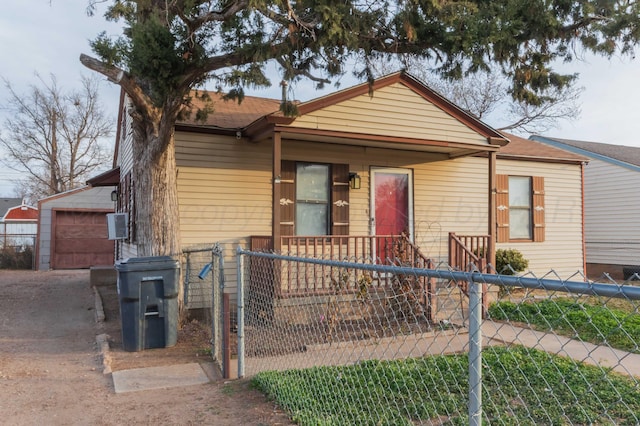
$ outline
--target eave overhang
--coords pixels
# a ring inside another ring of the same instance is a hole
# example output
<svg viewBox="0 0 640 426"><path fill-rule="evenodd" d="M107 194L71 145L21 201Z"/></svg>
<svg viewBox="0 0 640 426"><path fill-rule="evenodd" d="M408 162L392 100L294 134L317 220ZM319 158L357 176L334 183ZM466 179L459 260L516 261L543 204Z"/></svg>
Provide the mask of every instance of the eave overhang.
<svg viewBox="0 0 640 426"><path fill-rule="evenodd" d="M357 133L291 127L275 123L268 117L264 117L242 131L242 136L253 142L258 142L270 139L274 133L278 132L283 139L309 142L370 147L399 150L425 152L432 152L446 154L452 158L473 155L486 152L498 151L509 140L503 137L497 138L488 138L488 145L483 145L454 141L449 141L400 137L373 134Z"/></svg>
<svg viewBox="0 0 640 426"><path fill-rule="evenodd" d="M527 161L536 162L552 163L563 164L585 164L590 161L587 159L555 158L539 156L533 156L510 154L506 154L498 152L497 157L498 159L509 160Z"/></svg>
<svg viewBox="0 0 640 426"><path fill-rule="evenodd" d="M110 186L114 186L120 184L120 167L115 167L86 181L86 184L93 187Z"/></svg>

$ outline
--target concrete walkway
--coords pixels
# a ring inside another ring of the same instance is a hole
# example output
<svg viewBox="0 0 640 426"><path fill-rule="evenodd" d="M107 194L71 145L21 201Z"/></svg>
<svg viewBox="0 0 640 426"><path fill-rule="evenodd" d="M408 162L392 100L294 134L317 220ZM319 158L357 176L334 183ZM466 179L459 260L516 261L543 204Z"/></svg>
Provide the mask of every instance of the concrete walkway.
<svg viewBox="0 0 640 426"><path fill-rule="evenodd" d="M270 370L282 370L307 368L316 366L347 365L370 359L385 360L468 352L468 329L463 328L455 330L437 331L361 341L340 342L306 346L306 351L279 356L263 357L245 357L245 376L250 377L261 371ZM485 320L482 325L483 339L483 346L506 345L520 345L544 351L556 355L571 358L579 362L609 369L622 374L640 378L640 355L633 354L603 346L599 346L556 335L518 327L508 323L501 323Z"/></svg>
<svg viewBox="0 0 640 426"><path fill-rule="evenodd" d="M246 357L244 377L250 377L263 370L276 370L299 369L317 366L348 365L371 359L385 360L468 352L468 330L462 328L455 330L435 331L425 333L361 341L328 343L307 346L305 352L271 357ZM568 357L580 362L613 370L618 373L640 378L640 355L633 354L603 346L599 346L556 335L514 326L508 323L502 323L485 320L482 325L483 339L483 346L506 345L520 345L544 351L559 356ZM169 367L140 369L119 371L112 374L115 393L121 393L143 390L156 389L207 383L213 374L202 369L199 364L187 364ZM232 363L232 377L236 378L237 366L235 358Z"/></svg>
<svg viewBox="0 0 640 426"><path fill-rule="evenodd" d="M571 358L582 363L611 369L618 373L640 378L640 355L604 346L600 346L557 335L514 326L508 323L501 323L484 320L482 330L485 343L489 345L497 343L510 344L516 344L544 351L556 355Z"/></svg>
<svg viewBox="0 0 640 426"><path fill-rule="evenodd" d="M257 357L245 357L245 376L250 377L261 371L272 370L283 370L308 368L318 366L332 366L349 365L366 360L387 360L466 352L468 345L468 332L463 328L455 330L435 331L423 333L354 341L347 341L321 344L307 345L304 352L297 352L279 356Z"/></svg>
<svg viewBox="0 0 640 426"><path fill-rule="evenodd" d="M199 363L193 363L168 366L153 367L116 371L112 373L115 393L123 393L135 391L155 389L164 389L168 388L204 384L209 382L209 378Z"/></svg>

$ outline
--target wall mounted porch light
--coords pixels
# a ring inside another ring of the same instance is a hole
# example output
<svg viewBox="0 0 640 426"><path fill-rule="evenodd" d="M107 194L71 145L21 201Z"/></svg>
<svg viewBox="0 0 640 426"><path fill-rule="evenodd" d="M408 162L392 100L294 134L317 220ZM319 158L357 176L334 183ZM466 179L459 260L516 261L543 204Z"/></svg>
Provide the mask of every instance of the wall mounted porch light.
<svg viewBox="0 0 640 426"><path fill-rule="evenodd" d="M117 190L113 190L111 193L111 201L116 202L118 199L118 195Z"/></svg>
<svg viewBox="0 0 640 426"><path fill-rule="evenodd" d="M349 185L351 189L360 189L361 187L361 178L358 174L354 172L350 172L349 175Z"/></svg>

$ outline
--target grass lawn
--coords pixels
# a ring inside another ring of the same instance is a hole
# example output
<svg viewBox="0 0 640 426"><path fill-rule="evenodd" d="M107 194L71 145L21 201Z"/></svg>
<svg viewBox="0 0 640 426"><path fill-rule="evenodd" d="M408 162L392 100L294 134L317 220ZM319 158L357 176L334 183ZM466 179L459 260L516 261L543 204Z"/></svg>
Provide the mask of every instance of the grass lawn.
<svg viewBox="0 0 640 426"><path fill-rule="evenodd" d="M640 354L640 315L636 310L618 309L608 306L584 303L580 303L573 300L560 298L527 303L500 302L492 305L489 309L489 316L492 320L518 322L526 323L538 330L545 331L552 331L558 334L594 344L604 344L614 348Z"/></svg>
<svg viewBox="0 0 640 426"><path fill-rule="evenodd" d="M302 425L363 425L468 424L468 356L464 353L394 361L365 361L355 365L338 367L317 367L309 369L259 373L253 380L253 384L286 410L294 421ZM517 425L607 424L640 425L640 389L637 381L591 366L579 364L571 360L521 346L507 347L486 347L483 352L483 421L488 424Z"/></svg>

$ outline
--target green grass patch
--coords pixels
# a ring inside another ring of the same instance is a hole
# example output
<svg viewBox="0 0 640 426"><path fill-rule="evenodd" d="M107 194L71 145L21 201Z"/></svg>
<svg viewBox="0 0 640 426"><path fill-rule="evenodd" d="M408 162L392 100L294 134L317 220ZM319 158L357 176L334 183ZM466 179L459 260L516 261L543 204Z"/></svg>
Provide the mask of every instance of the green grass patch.
<svg viewBox="0 0 640 426"><path fill-rule="evenodd" d="M545 331L552 331L558 334L591 343L608 345L614 348L640 354L640 317L637 313L609 307L580 303L567 299L555 299L536 302L527 302L518 304L511 302L498 302L489 307L489 317L494 320L526 323L538 330Z"/></svg>
<svg viewBox="0 0 640 426"><path fill-rule="evenodd" d="M318 367L301 370L275 371L259 373L252 381L253 385L273 399L300 425L413 425L417 423L461 425L468 425L468 356L464 353L394 361L365 361L352 366L332 367ZM640 423L640 390L637 382L622 376L533 349L517 346L512 348L488 347L483 350L483 420L489 424L515 424L526 425L549 424L609 424L634 425Z"/></svg>

